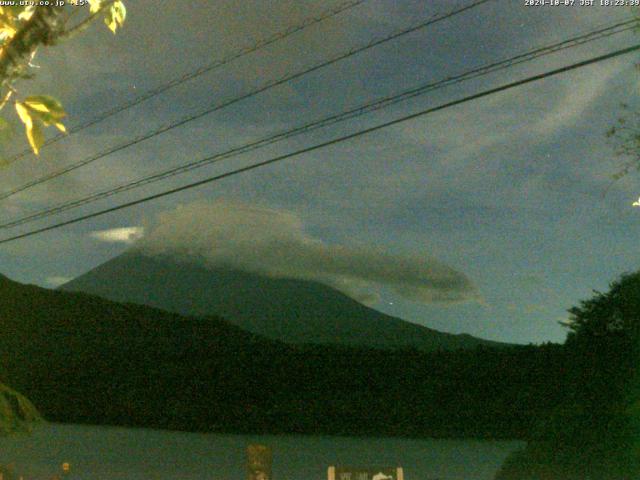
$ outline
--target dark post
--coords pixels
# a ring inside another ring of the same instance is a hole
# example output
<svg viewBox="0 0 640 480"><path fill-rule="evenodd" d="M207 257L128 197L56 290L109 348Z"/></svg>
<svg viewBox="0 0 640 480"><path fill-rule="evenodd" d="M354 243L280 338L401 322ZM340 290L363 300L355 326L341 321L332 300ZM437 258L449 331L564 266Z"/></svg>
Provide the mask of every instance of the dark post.
<svg viewBox="0 0 640 480"><path fill-rule="evenodd" d="M247 480L272 480L272 451L268 446L253 444L247 447L247 465L248 469L247 474Z"/></svg>

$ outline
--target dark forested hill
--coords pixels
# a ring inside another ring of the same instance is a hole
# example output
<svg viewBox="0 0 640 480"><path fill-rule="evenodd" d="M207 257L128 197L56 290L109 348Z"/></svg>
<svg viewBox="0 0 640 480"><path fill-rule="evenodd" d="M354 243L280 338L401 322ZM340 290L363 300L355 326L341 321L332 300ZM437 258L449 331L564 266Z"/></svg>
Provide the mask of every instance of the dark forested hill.
<svg viewBox="0 0 640 480"><path fill-rule="evenodd" d="M97 295L116 301L143 304L186 315L218 315L247 330L269 338L291 343L339 344L343 345L399 348L412 347L427 351L443 349L448 350L501 344L463 335L456 335L440 332L387 315L365 306L331 287L316 282L290 279L274 278L222 267L208 268L191 263L179 263L166 256L153 257L131 252L111 260L61 287L65 291L80 291Z"/></svg>
<svg viewBox="0 0 640 480"><path fill-rule="evenodd" d="M289 346L245 332L217 318L184 317L145 306L117 303L86 294L48 290L1 279L0 284L0 380L26 395L47 419L68 422L154 427L198 431L253 432L302 432L307 433L511 438L523 438L530 432L532 420L557 403L561 390L563 360L559 347L516 347L427 353L416 350L393 351L335 346Z"/></svg>

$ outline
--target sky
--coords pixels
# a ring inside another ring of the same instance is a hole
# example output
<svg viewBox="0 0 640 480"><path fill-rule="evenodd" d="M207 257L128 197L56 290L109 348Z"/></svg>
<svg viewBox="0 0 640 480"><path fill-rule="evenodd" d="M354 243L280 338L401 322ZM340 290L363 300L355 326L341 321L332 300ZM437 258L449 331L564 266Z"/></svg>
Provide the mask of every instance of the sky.
<svg viewBox="0 0 640 480"><path fill-rule="evenodd" d="M563 342L568 309L626 272L639 269L640 209L631 206L640 194L639 176L633 173L612 184L611 178L621 163L605 133L623 113L620 104L638 102L637 52L477 100L181 193L0 246L0 272L17 281L53 288L138 245L150 251L175 251L211 263L223 260L269 275L321 280L384 312L439 330L516 343ZM1 201L0 221L4 222L234 147L392 94L578 35L629 17L634 11L625 7L525 6L523 1L495 0L271 89ZM68 112L67 126L75 125L158 86L317 15L340 2L275 0L163 2L129 1L126 26L114 36L102 25L95 25L80 36L38 53L36 78L18 85L18 95L49 93L60 99ZM0 191L4 192L132 138L249 91L470 1L368 1L203 75L44 149L38 158L30 156L0 169ZM638 33L622 33L418 97L408 101L51 217L0 232L2 238L125 202L325 141L486 89L638 43ZM27 145L16 122L17 135L3 147L7 158Z"/></svg>

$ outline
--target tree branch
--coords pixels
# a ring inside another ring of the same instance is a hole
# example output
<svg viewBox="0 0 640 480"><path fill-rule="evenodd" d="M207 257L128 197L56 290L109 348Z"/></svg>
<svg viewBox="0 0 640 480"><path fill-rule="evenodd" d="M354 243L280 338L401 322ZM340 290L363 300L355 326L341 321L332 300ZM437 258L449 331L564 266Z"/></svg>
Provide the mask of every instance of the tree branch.
<svg viewBox="0 0 640 480"><path fill-rule="evenodd" d="M61 33L61 36L67 37L71 37L87 28L97 17L103 14L109 8L114 4L116 0L109 0L101 5L99 10L90 15L86 18L77 24Z"/></svg>
<svg viewBox="0 0 640 480"><path fill-rule="evenodd" d="M23 73L32 56L40 45L52 45L58 37L63 27L62 21L63 7L43 6L37 8L33 15L6 45L2 49L0 56L0 87L5 88L13 81L20 77Z"/></svg>

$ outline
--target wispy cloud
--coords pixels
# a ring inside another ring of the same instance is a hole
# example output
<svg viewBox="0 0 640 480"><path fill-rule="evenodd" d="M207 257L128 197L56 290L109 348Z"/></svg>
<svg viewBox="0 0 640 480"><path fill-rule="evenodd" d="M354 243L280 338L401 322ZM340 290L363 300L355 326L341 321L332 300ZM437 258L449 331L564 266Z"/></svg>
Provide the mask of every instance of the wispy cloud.
<svg viewBox="0 0 640 480"><path fill-rule="evenodd" d="M570 75L512 90L471 103L466 109L453 109L443 115L438 116L438 122L414 122L405 124L396 129L402 140L421 146L430 146L440 152L440 158L445 158L448 164L464 163L471 159L488 161L482 157L495 146L516 144L522 147L552 143L560 135L564 134L586 120L598 101L609 92L612 81L630 68L627 63L620 61L591 68L588 76L580 76L580 88L576 88L576 75ZM549 82L553 82L554 89L549 89Z"/></svg>
<svg viewBox="0 0 640 480"><path fill-rule="evenodd" d="M358 246L330 245L308 234L299 218L290 212L223 201L211 203L199 202L179 207L158 215L157 225L138 245L146 254L166 254L189 259L197 259L209 265L225 265L270 276L313 280L328 284L362 301L371 302L382 285L409 300L424 303L440 302L449 303L477 299L476 289L467 276L424 253L413 255L396 255L371 246Z"/></svg>
<svg viewBox="0 0 640 480"><path fill-rule="evenodd" d="M144 231L143 227L136 226L134 227L125 227L91 232L90 236L95 239L105 242L114 243L132 243L140 239L144 236Z"/></svg>

